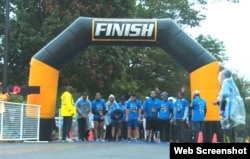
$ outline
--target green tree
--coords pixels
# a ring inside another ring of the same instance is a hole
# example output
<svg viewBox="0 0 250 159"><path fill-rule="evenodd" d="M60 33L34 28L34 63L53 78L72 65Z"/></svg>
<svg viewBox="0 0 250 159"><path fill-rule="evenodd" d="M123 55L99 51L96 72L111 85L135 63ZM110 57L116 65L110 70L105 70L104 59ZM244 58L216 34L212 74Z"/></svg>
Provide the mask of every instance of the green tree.
<svg viewBox="0 0 250 159"><path fill-rule="evenodd" d="M200 22L206 18L204 15L202 15L200 11L194 8L195 4L200 4L198 5L204 6L207 2L203 0L196 0L191 3L189 0L181 0L183 1L175 0L168 0L170 1L160 0L155 1L147 0L139 0L138 2L137 13L137 17L144 18L171 18L175 20L179 25L187 25L191 27L199 26Z"/></svg>
<svg viewBox="0 0 250 159"><path fill-rule="evenodd" d="M12 3L15 9L13 12L14 16L11 21L10 44L11 44L10 61L10 68L9 73L11 77L10 83L18 83L23 84L27 83L27 80L30 60L33 55L61 32L69 25L79 16L108 17L114 17L114 13L118 17L124 16L128 16L132 13L134 1L125 2L127 1L120 2L116 0L105 3L97 1L88 0L88 1L77 0L71 1L62 0L46 1L42 1L38 0L34 1L27 1L13 0Z"/></svg>
<svg viewBox="0 0 250 159"><path fill-rule="evenodd" d="M199 35L196 39L198 43L202 45L202 46L207 49L209 53L210 53L219 61L222 66L224 66L224 62L228 60L228 56L226 56L225 51L225 47L223 42L218 40L219 39L214 39L210 36Z"/></svg>
<svg viewBox="0 0 250 159"><path fill-rule="evenodd" d="M74 0L70 1L64 0L42 1L38 0L30 1L12 0L13 17L11 20L10 42L11 46L9 76L10 74L10 84L18 83L21 84L27 84L28 77L29 63L32 56L50 41L59 34L79 16L95 17L114 18L172 18L181 26L187 25L192 27L199 26L200 21L205 20L205 15L202 15L200 11L195 8L195 4L199 4L201 9L206 6L206 1L198 0L191 3L187 0L182 1L172 0L167 2L163 0L151 1L147 0L135 1L127 1L113 0L102 2L98 0ZM139 95L142 99L152 89L157 87L161 90L168 90L170 95L175 95L180 87L184 86L189 87L189 74L167 54L158 48L141 47L99 46L93 46L88 48L76 58L60 70L59 87L70 84L77 88L78 91L88 90L92 95L97 91L101 91L106 97L111 93L118 95L127 94L131 91L139 91ZM224 51L221 43L215 41L211 38L202 37L202 45L206 47L223 62L226 59L220 53Z"/></svg>

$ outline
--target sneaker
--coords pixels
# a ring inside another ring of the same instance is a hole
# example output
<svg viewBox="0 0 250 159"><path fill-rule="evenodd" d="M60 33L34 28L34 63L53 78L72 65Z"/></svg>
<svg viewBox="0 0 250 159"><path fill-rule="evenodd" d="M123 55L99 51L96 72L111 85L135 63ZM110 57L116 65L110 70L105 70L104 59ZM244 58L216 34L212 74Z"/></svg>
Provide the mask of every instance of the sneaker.
<svg viewBox="0 0 250 159"><path fill-rule="evenodd" d="M88 141L84 138L82 139L78 139L77 141L81 142Z"/></svg>
<svg viewBox="0 0 250 159"><path fill-rule="evenodd" d="M68 138L66 138L66 142L74 142L72 139Z"/></svg>
<svg viewBox="0 0 250 159"><path fill-rule="evenodd" d="M97 139L94 141L98 142L102 140L101 139Z"/></svg>
<svg viewBox="0 0 250 159"><path fill-rule="evenodd" d="M160 143L160 139L156 138L154 138L154 142L156 143Z"/></svg>
<svg viewBox="0 0 250 159"><path fill-rule="evenodd" d="M137 138L133 138L132 141L137 142Z"/></svg>
<svg viewBox="0 0 250 159"><path fill-rule="evenodd" d="M59 141L63 143L67 141L63 139Z"/></svg>
<svg viewBox="0 0 250 159"><path fill-rule="evenodd" d="M130 142L133 140L130 138L128 138L127 141Z"/></svg>

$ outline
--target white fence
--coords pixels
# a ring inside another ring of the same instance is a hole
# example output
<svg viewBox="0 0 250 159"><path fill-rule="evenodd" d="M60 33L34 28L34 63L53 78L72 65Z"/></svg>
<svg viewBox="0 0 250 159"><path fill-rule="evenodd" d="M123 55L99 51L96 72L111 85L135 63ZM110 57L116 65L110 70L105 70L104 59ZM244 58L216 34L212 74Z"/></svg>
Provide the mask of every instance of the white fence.
<svg viewBox="0 0 250 159"><path fill-rule="evenodd" d="M38 105L34 105L21 103L5 102L0 102L0 141L27 141L29 140L34 141L39 141L40 116L40 106Z"/></svg>

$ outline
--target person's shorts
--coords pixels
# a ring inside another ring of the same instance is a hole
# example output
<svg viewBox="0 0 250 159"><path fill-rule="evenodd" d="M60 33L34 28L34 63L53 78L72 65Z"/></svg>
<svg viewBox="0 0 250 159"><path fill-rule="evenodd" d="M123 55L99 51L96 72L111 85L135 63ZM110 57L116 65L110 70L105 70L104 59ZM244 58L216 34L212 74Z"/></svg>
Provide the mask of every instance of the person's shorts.
<svg viewBox="0 0 250 159"><path fill-rule="evenodd" d="M104 119L96 118L94 118L93 121L102 122L104 122Z"/></svg>
<svg viewBox="0 0 250 159"><path fill-rule="evenodd" d="M146 130L157 130L158 128L159 122L158 124L158 119L156 119L146 118Z"/></svg>
<svg viewBox="0 0 250 159"><path fill-rule="evenodd" d="M132 120L128 120L127 125L129 127L139 127L139 121L136 119L130 119Z"/></svg>
<svg viewBox="0 0 250 159"><path fill-rule="evenodd" d="M111 123L112 127L121 128L122 126L122 122L120 121L111 121Z"/></svg>

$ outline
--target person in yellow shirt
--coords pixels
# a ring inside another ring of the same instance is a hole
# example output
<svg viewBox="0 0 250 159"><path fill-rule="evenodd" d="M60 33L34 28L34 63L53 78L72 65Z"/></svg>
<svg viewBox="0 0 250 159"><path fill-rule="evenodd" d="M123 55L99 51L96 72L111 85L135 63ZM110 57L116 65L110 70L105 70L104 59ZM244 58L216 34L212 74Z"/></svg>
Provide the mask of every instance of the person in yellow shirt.
<svg viewBox="0 0 250 159"><path fill-rule="evenodd" d="M9 101L10 99L10 95L8 90L6 91L8 92L4 93L2 91L1 85L2 87L2 83L0 81L0 101Z"/></svg>
<svg viewBox="0 0 250 159"><path fill-rule="evenodd" d="M0 92L0 101L9 101L10 99L10 94L8 92L4 93Z"/></svg>
<svg viewBox="0 0 250 159"><path fill-rule="evenodd" d="M69 135L72 125L72 120L74 119L72 118L76 116L76 108L74 104L75 103L73 97L72 93L74 90L72 86L67 86L65 90L61 96L61 115L63 118L63 128L62 137L62 141L70 142L74 142L72 141L74 140L70 139Z"/></svg>
<svg viewBox="0 0 250 159"><path fill-rule="evenodd" d="M10 99L10 94L8 93L4 93L0 92L0 101L9 101Z"/></svg>
<svg viewBox="0 0 250 159"><path fill-rule="evenodd" d="M5 107L3 103L1 101L9 101L10 99L10 95L8 91L6 93L2 93L2 89L0 88L0 113L6 112L5 111ZM1 88L2 83L0 81L0 86Z"/></svg>

